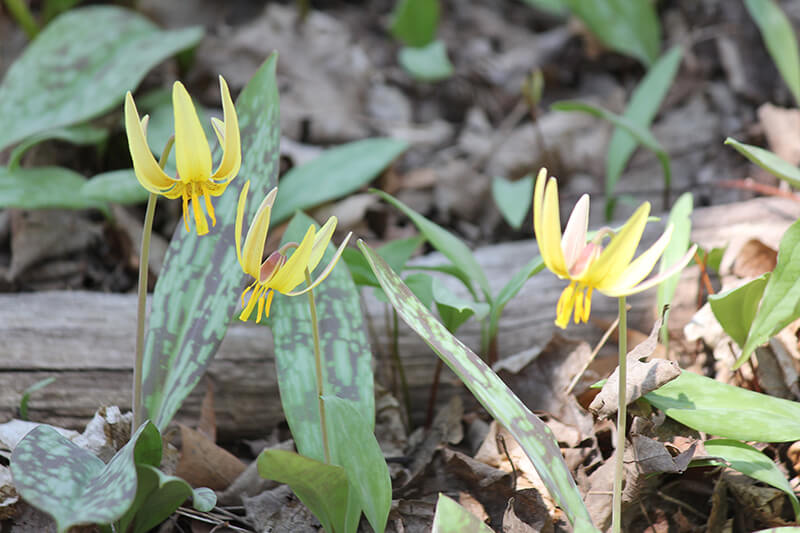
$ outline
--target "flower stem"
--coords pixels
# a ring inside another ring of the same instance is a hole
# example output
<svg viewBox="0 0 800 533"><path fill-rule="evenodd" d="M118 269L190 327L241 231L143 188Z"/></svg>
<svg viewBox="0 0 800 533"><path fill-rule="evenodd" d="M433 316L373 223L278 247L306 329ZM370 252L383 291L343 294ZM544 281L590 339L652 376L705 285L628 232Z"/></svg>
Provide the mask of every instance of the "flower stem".
<svg viewBox="0 0 800 533"><path fill-rule="evenodd" d="M142 380L144 349L144 334L149 261L149 255L152 227L157 199L156 194L151 192L149 195L143 227L139 260L136 346L133 382L133 400L132 404L133 418L132 434L140 427L143 421ZM158 164L163 169L167 161L174 142L174 137L170 137L166 144Z"/></svg>
<svg viewBox="0 0 800 533"><path fill-rule="evenodd" d="M612 533L620 533L621 529L622 494L622 484L624 476L624 450L626 439L626 412L627 408L626 385L627 339L627 320L626 299L623 295L619 300L619 318L618 335L619 339L618 398L617 441L615 455L615 470L613 488L612 529Z"/></svg>
<svg viewBox="0 0 800 533"><path fill-rule="evenodd" d="M321 353L319 331L317 314L313 290L308 291L309 306L313 336L314 350L316 369L317 391L322 439L324 453L325 463L330 463L330 455L324 404L323 393L322 357ZM310 286L312 283L311 275L307 267L305 273L306 282Z"/></svg>

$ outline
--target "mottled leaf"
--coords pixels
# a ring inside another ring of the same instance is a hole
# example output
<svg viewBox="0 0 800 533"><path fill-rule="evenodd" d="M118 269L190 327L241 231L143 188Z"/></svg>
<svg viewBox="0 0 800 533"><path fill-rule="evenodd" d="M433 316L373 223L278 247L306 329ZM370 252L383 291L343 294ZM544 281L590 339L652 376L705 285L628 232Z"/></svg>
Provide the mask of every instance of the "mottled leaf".
<svg viewBox="0 0 800 533"><path fill-rule="evenodd" d="M347 529L348 485L347 475L342 467L324 463L286 450L270 449L262 452L257 459L258 472L262 477L287 484L317 518L327 533L352 533Z"/></svg>
<svg viewBox="0 0 800 533"><path fill-rule="evenodd" d="M0 131L0 150L27 137L44 131L85 121L112 109L122 101L126 91L134 89L150 69L172 55L196 44L204 33L200 27L163 31L136 12L114 6L91 6L72 10L58 17L28 46L22 56L12 64L0 86L0 114L3 118L3 127Z"/></svg>
<svg viewBox="0 0 800 533"><path fill-rule="evenodd" d="M49 140L57 140L77 145L95 145L103 143L108 137L108 130L96 127L86 124L80 124L75 126L51 129L32 136L17 145L12 151L9 157L8 168L13 169L18 167L22 157L27 150L39 143Z"/></svg>
<svg viewBox="0 0 800 533"><path fill-rule="evenodd" d="M745 5L760 31L767 49L784 81L794 97L796 105L800 105L800 53L798 49L797 39L790 21L780 8L778 4L772 0L745 0Z"/></svg>
<svg viewBox="0 0 800 533"><path fill-rule="evenodd" d="M240 174L220 197L214 199L217 223L206 236L198 236L194 228L188 233L181 223L176 229L165 258L164 266L153 295L145 348L143 393L147 415L160 429L164 429L202 376L219 346L239 303L241 294L249 279L242 271L237 259L234 240L234 227L238 196L246 178L251 181L251 197L262 198L276 183L279 164L279 137L278 93L275 78L277 57L274 53L260 68L241 93L236 104L241 133L243 160ZM260 200L247 202L246 220L251 220L260 205Z"/></svg>
<svg viewBox="0 0 800 533"><path fill-rule="evenodd" d="M506 221L512 228L517 229L521 227L526 215L530 209L533 197L534 183L533 176L529 175L515 181L510 181L501 177L494 177L492 181L492 191L493 197L502 215Z"/></svg>
<svg viewBox="0 0 800 533"><path fill-rule="evenodd" d="M87 182L84 177L71 170L60 167L43 167L23 168L19 167L14 170L4 167L0 167L0 208L11 207L30 209L60 208L75 209L97 208L108 214L108 208L104 202L86 197L81 192L81 188Z"/></svg>
<svg viewBox="0 0 800 533"><path fill-rule="evenodd" d="M751 446L736 440L723 439L704 440L703 444L708 455L721 458L731 468L735 470L776 488L786 493L789 497L795 514L796 520L800 521L800 502L795 494L786 477L772 460L762 452Z"/></svg>
<svg viewBox="0 0 800 533"><path fill-rule="evenodd" d="M486 303L459 297L455 294L438 278L433 278L432 285L432 296L437 306L437 310L442 321L445 326L450 332L455 333L461 325L474 315L477 320L481 320L488 315L490 308Z"/></svg>
<svg viewBox="0 0 800 533"><path fill-rule="evenodd" d="M374 179L402 153L408 148L408 144L403 141L387 138L376 138L357 141L326 150L318 157L289 171L280 179L279 188L271 218L274 224L288 218L296 211L312 207L350 194Z"/></svg>
<svg viewBox="0 0 800 533"><path fill-rule="evenodd" d="M452 499L441 493L438 498L432 529L432 533L492 533L492 529L474 515Z"/></svg>
<svg viewBox="0 0 800 533"><path fill-rule="evenodd" d="M320 343L323 360L323 394L337 396L353 401L364 420L374 427L374 398L370 348L365 329L358 292L345 265L337 264L325 281L313 290L320 329ZM274 337L276 371L283 409L300 455L319 460L324 460L317 394L316 369L308 299L306 295L291 297L275 294L269 321ZM283 242L300 241L313 220L299 212L292 220L283 237ZM330 244L318 268L322 269L332 259L336 248Z"/></svg>
<svg viewBox="0 0 800 533"><path fill-rule="evenodd" d="M107 464L89 452L79 447L48 426L40 425L30 431L14 450L11 459L11 469L16 489L27 502L52 516L56 522L59 532L64 532L74 525L85 524L109 524L119 519L133 503L137 489L137 477L134 453L137 442L144 433L149 433L148 439L158 438L158 432L152 424L148 423L140 427L129 442Z"/></svg>
<svg viewBox="0 0 800 533"><path fill-rule="evenodd" d="M409 237L411 238L393 240L375 250L390 266L395 271L402 272L407 262L416 250L426 240L421 236ZM380 288L379 284L363 255L358 250L351 248L346 248L341 256L347 265L355 285L368 286Z"/></svg>
<svg viewBox="0 0 800 533"><path fill-rule="evenodd" d="M646 400L672 418L693 429L722 437L740 440L764 442L782 442L800 440L800 403L789 401L722 383L684 370L679 377L656 390L645 395Z"/></svg>
<svg viewBox="0 0 800 533"><path fill-rule="evenodd" d="M622 115L643 128L649 127L670 87L678 70L682 57L682 49L676 45L663 55L644 76L633 92L626 108ZM624 129L616 128L607 149L605 190L607 198L606 205L606 219L610 221L613 217L613 193L618 181L637 145L636 139Z"/></svg>
<svg viewBox="0 0 800 533"><path fill-rule="evenodd" d="M325 405L327 425L330 441L331 463L344 467L351 491L349 497L357 502L373 529L378 533L383 533L387 521L392 499L392 489L389 470L373 431L373 423L365 418L356 404L338 397L327 395L323 397Z"/></svg>
<svg viewBox="0 0 800 533"><path fill-rule="evenodd" d="M493 417L507 428L528 455L553 498L565 512L576 531L596 531L551 431L539 418L535 416L483 361L450 333L412 294L393 271L363 242L359 240L359 246L366 257L395 309L404 321L425 340L443 361L449 366Z"/></svg>
<svg viewBox="0 0 800 533"><path fill-rule="evenodd" d="M409 46L416 47L425 46L435 39L440 13L440 0L400 0L396 3L392 13L389 30L396 39Z"/></svg>
<svg viewBox="0 0 800 533"><path fill-rule="evenodd" d="M766 283L760 305L751 326L741 354L733 368L737 368L746 362L755 349L800 316L800 221L796 221L787 229L780 242L776 266Z"/></svg>
<svg viewBox="0 0 800 533"><path fill-rule="evenodd" d="M740 286L707 297L712 311L720 324L725 331L740 347L744 346L754 318L758 309L770 273L766 273Z"/></svg>
<svg viewBox="0 0 800 533"><path fill-rule="evenodd" d="M398 56L399 63L416 79L420 81L431 82L441 81L450 78L454 73L454 68L448 57L446 47L443 41L437 40L423 47L405 47L400 50Z"/></svg>
<svg viewBox="0 0 800 533"><path fill-rule="evenodd" d="M756 146L741 143L730 137L725 140L725 145L730 145L752 162L757 165L796 188L800 188L800 169L776 155L772 152Z"/></svg>
<svg viewBox="0 0 800 533"><path fill-rule="evenodd" d="M123 169L97 174L81 186L80 194L88 199L100 202L111 202L125 205L142 203L147 201L149 192L143 188L137 179L132 169Z"/></svg>

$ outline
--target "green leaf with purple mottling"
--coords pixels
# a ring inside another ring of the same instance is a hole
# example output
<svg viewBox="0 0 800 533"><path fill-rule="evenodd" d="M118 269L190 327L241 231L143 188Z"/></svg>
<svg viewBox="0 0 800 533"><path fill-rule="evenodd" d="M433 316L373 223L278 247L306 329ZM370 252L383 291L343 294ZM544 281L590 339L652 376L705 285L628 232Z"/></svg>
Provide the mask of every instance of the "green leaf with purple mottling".
<svg viewBox="0 0 800 533"><path fill-rule="evenodd" d="M202 376L217 350L239 305L241 293L251 279L241 271L237 258L234 235L236 209L239 193L246 180L251 180L251 197L262 198L276 183L279 164L279 119L278 96L275 74L277 55L273 54L266 60L241 93L236 103L241 133L243 160L240 172L220 197L214 199L217 222L207 235L198 236L195 227L188 233L182 223L176 228L164 262L164 266L153 295L145 347L143 394L146 414L161 431L165 428ZM258 209L261 200L248 202L245 218L249 221Z"/></svg>
<svg viewBox="0 0 800 533"><path fill-rule="evenodd" d="M122 102L126 91L135 89L150 69L176 53L197 44L204 34L202 28L194 27L168 31L162 30L138 13L115 6L91 6L66 12L48 25L9 68L0 86L0 115L3 119L3 127L0 131L0 150L28 137L44 131L85 121L108 111Z"/></svg>
<svg viewBox="0 0 800 533"><path fill-rule="evenodd" d="M497 421L506 427L526 452L553 498L564 511L577 532L597 531L591 523L591 519L562 456L551 430L522 403L519 399L481 359L450 333L419 301L380 257L361 240L358 245L366 257L392 304L404 321L423 338L447 365L451 368L478 400Z"/></svg>

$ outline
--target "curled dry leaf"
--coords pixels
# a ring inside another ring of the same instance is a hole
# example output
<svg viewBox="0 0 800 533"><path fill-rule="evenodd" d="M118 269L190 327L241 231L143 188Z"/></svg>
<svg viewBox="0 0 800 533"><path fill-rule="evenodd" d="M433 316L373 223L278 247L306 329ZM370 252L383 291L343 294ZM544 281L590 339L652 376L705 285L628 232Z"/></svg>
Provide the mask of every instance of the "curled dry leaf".
<svg viewBox="0 0 800 533"><path fill-rule="evenodd" d="M662 320L660 317L655 323L651 332L647 339L635 347L627 356L627 365L626 394L628 405L642 396L656 389L679 376L681 371L677 363L659 359L643 362L642 359L649 357L655 350L658 345L658 333L662 324ZM617 411L618 393L618 369L615 369L599 393L589 406L589 410L600 418L609 418Z"/></svg>
<svg viewBox="0 0 800 533"><path fill-rule="evenodd" d="M551 533L554 529L553 522L547 508L539 492L533 489L524 489L517 492L508 502L503 519L503 533Z"/></svg>
<svg viewBox="0 0 800 533"><path fill-rule="evenodd" d="M756 238L752 238L745 242L742 246L737 255L732 268L732 272L737 276L744 278L755 278L767 272L773 272L777 263L777 250L769 246Z"/></svg>
<svg viewBox="0 0 800 533"><path fill-rule="evenodd" d="M180 425L182 445L181 455L175 474L184 479L194 487L208 487L214 490L225 490L245 469L245 465L237 458L226 450L218 446L203 434L186 426Z"/></svg>

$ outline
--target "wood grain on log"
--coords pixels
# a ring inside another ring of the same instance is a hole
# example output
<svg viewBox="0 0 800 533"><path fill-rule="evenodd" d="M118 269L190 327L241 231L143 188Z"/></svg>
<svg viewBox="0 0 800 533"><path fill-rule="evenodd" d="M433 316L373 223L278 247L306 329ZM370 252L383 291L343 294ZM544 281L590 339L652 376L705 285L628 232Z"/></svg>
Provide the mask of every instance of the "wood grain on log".
<svg viewBox="0 0 800 533"><path fill-rule="evenodd" d="M13 417L24 389L40 380L53 375L58 381L37 392L30 402L30 418L79 430L100 405L118 405L125 410L130 407L131 366L134 350L135 294L63 292L0 294L0 421ZM274 370L271 336L267 328L237 323L232 325L208 373L215 386L215 405L221 440L263 434L283 419ZM693 217L693 239L705 247L725 245L740 246L745 236L756 236L774 247L787 227L800 216L800 204L783 199L770 198L695 210ZM507 305L500 322L499 347L501 358L544 345L557 327L553 324L555 304L565 284L547 272L530 279L516 298ZM399 338L400 352L411 391L412 409L423 413L436 357L425 343L401 323ZM537 252L534 241L496 245L476 250L475 256L486 271L494 293ZM365 312L376 357L376 375L385 383L392 367L388 358L390 313L365 290ZM673 330L685 323L694 311L698 275L696 267L685 270L670 320ZM630 323L642 331L648 331L652 325L655 290L631 298ZM202 382L185 403L177 419L192 424L198 419L204 388ZM597 296L593 302L592 317L613 319L617 305L614 299ZM459 337L475 350L479 343L479 325L471 321L460 330ZM445 373L440 399L444 400L461 389L455 377ZM569 328L566 333L572 337L595 338L600 334L590 325ZM663 224L649 224L644 240L651 243L663 229ZM416 264L441 264L446 261L436 253L416 260Z"/></svg>

